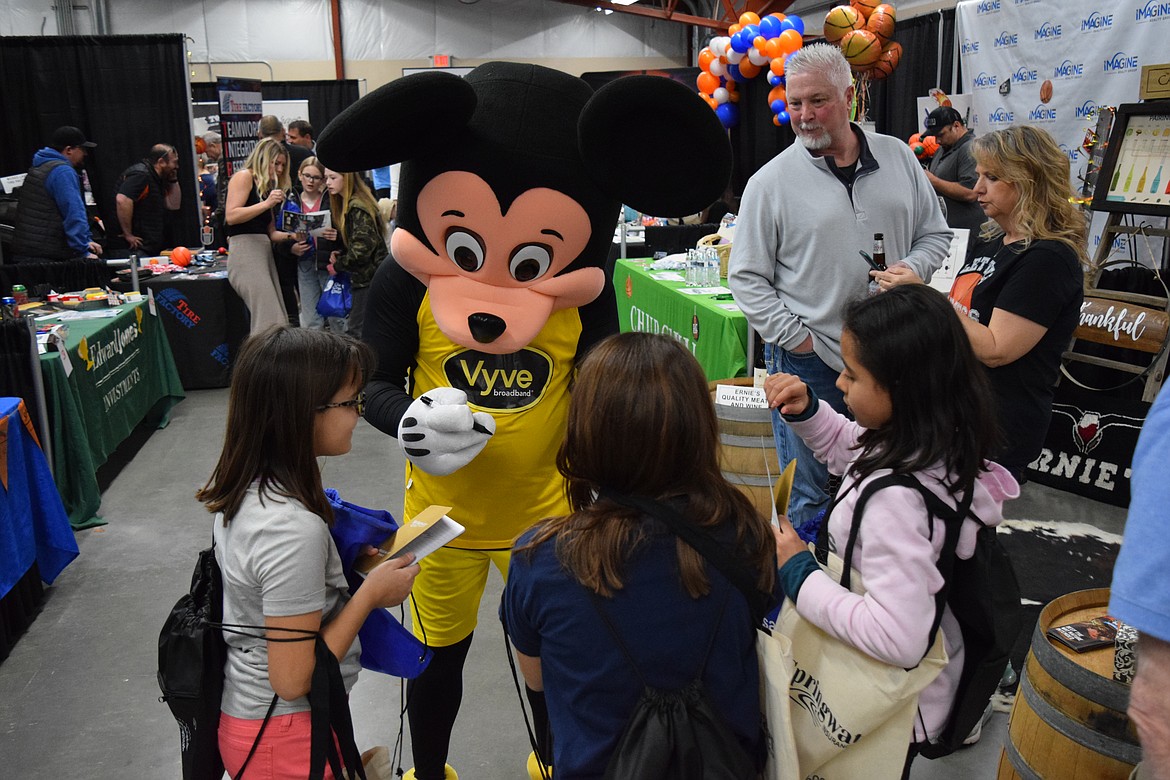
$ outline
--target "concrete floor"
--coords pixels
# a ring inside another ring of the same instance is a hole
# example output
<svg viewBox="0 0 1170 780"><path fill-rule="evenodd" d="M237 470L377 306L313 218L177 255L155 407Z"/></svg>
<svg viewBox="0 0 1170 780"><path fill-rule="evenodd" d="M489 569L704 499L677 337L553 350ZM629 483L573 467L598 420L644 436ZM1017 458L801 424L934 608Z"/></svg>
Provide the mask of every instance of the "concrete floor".
<svg viewBox="0 0 1170 780"><path fill-rule="evenodd" d="M155 678L158 630L174 602L188 588L196 552L209 544L210 517L192 496L210 473L222 442L227 390L192 391L173 411L170 426L154 433L104 493L101 513L109 525L77 533L81 554L48 591L42 613L0 666L0 778L180 778L177 729L159 695ZM480 626L468 660L464 702L449 758L464 780L522 780L529 748L507 664L503 636L495 616L502 582L493 574L480 613ZM396 442L362 422L356 430L353 453L323 463L324 483L355 503L400 512L402 503L402 460ZM350 696L359 747L394 744L399 727L400 681L365 671ZM1008 508L1008 517L1085 523L1119 534L1124 524L1124 510L1032 484ZM982 780L994 778L1008 716L995 714L978 744L940 761L918 760L912 773L914 779ZM407 735L404 767L411 767Z"/></svg>

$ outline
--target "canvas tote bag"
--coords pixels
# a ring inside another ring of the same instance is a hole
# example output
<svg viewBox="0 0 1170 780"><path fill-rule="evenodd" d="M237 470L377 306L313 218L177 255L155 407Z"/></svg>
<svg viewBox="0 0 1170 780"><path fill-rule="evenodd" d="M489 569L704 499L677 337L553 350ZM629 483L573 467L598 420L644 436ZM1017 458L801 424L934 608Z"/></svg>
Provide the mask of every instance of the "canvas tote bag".
<svg viewBox="0 0 1170 780"><path fill-rule="evenodd" d="M839 780L900 778L911 740L919 693L936 678L948 661L940 634L918 666L909 670L885 664L834 638L798 614L792 600L785 599L771 637L761 630L757 644L761 678L761 699L769 735L769 759L764 776L770 780L808 779ZM839 583L844 565L840 557L831 553L824 570ZM851 576L851 590L861 596L866 591L856 570Z"/></svg>

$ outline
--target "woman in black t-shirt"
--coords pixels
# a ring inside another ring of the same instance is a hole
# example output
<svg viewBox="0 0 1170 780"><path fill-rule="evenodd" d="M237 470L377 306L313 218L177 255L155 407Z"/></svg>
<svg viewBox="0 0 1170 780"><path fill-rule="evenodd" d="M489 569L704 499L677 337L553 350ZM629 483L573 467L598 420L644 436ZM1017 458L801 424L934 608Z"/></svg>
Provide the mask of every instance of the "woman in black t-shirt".
<svg viewBox="0 0 1170 780"><path fill-rule="evenodd" d="M1083 265L1086 261L1087 220L1071 203L1069 159L1045 130L1021 124L978 137L972 143L978 177L975 189L977 201L988 218L956 277L949 296L960 315L976 356L987 367L996 398L1004 443L996 459L1019 479L1027 465L1039 455L1048 426L1061 354L1066 349L1077 326L1083 295ZM883 288L918 279L906 268L873 273Z"/></svg>

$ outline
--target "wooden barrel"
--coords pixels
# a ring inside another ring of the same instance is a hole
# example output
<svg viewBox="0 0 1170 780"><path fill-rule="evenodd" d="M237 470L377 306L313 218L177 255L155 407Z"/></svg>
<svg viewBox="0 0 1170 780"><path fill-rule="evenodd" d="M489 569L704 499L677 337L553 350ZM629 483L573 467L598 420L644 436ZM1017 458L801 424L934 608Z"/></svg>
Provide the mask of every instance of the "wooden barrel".
<svg viewBox="0 0 1170 780"><path fill-rule="evenodd" d="M1008 739L1000 759L998 777L1002 780L1014 779L1105 780L1127 780L1141 754L1135 731L1126 714L1130 686L1112 680L1113 646L1078 653L1045 636L1049 628L1096 617L1106 613L1110 594L1108 588L1077 591L1053 600L1042 611L1034 633L1010 719Z"/></svg>
<svg viewBox="0 0 1170 780"><path fill-rule="evenodd" d="M781 472L772 431L771 411L767 409L743 408L714 404L720 432L720 466L724 476L748 496L752 503L764 517L771 517L773 501L773 487ZM709 382L713 402L717 385L751 386L754 382L751 376Z"/></svg>

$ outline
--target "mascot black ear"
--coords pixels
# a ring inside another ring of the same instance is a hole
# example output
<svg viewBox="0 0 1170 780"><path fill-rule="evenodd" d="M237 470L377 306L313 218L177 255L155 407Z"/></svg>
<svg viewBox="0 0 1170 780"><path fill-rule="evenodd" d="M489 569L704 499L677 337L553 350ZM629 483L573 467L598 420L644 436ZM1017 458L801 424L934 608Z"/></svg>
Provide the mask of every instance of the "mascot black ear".
<svg viewBox="0 0 1170 780"><path fill-rule="evenodd" d="M381 167L425 154L444 145L464 130L476 106L476 96L473 88L460 77L445 73L420 73L395 80L377 89L351 105L331 121L319 137L316 147L317 155L325 166L340 172L358 171Z"/></svg>
<svg viewBox="0 0 1170 780"><path fill-rule="evenodd" d="M681 84L660 76L630 76L614 80L596 92L583 110L579 123L580 150L586 169L592 171L599 186L613 197L641 212L656 216L679 217L699 212L723 195L732 171L732 153L727 133L713 111L695 92Z"/></svg>

